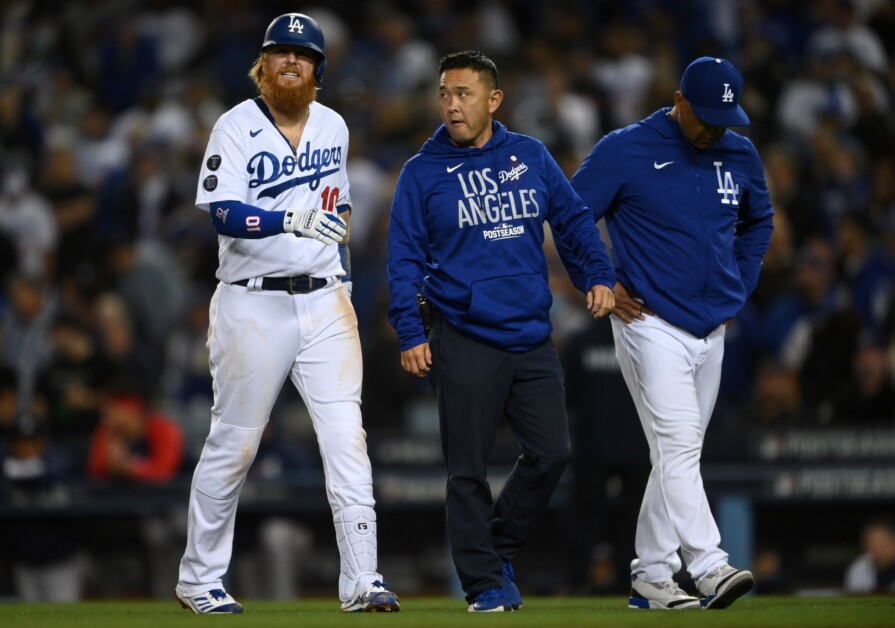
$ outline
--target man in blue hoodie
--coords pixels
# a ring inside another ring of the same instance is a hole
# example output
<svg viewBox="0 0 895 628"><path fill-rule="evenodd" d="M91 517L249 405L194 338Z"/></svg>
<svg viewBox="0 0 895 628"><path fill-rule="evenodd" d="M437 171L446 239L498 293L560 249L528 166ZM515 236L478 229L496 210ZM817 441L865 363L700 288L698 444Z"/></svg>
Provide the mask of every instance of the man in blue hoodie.
<svg viewBox="0 0 895 628"><path fill-rule="evenodd" d="M637 524L630 607L648 609L725 608L753 587L753 574L730 566L706 497L700 473L700 453L718 392L726 329L756 285L773 226L773 212L759 156L750 140L726 128L750 124L739 103L744 80L727 60L701 56L686 68L672 106L661 109L639 122L612 132L599 141L570 181L593 212L595 221L605 217L617 280L612 323L616 354L649 444L652 466ZM687 595L671 578L681 567L679 548L701 597ZM584 286L586 273L574 270L574 256L559 238L558 247L577 286Z"/></svg>
<svg viewBox="0 0 895 628"><path fill-rule="evenodd" d="M614 273L592 216L541 142L509 131L492 117L503 100L495 64L479 52L468 51L448 55L441 60L438 102L443 125L404 166L397 183L390 217L388 275L391 297L389 319L399 336L403 370L421 378L429 374L438 399L442 444L448 475L446 494L447 527L453 559L471 612L511 611L522 606L511 561L549 501L569 457L569 437L561 366L551 341L550 307L552 302L544 253L544 221L549 223L580 262L587 309L596 319L606 315L614 305ZM523 451L494 504L487 478L487 463L501 417L505 416Z"/></svg>

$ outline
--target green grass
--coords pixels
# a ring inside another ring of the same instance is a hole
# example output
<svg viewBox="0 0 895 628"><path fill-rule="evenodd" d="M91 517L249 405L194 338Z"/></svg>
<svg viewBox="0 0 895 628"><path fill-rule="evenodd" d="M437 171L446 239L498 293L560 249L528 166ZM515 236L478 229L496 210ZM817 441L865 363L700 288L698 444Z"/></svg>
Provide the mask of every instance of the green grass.
<svg viewBox="0 0 895 628"><path fill-rule="evenodd" d="M244 628L376 626L430 628L461 626L499 626L551 628L602 627L622 628L666 626L688 628L710 627L787 628L895 627L895 596L866 597L746 597L728 609L720 611L650 611L628 610L626 597L525 598L525 606L520 612L470 615L463 600L444 598L408 598L402 601L402 612L395 614L341 614L336 599L315 599L287 602L248 601L244 615L215 617L198 616L181 609L176 602L119 601L70 604L0 604L0 625L21 628L83 627L88 628L173 628L184 626L228 625Z"/></svg>

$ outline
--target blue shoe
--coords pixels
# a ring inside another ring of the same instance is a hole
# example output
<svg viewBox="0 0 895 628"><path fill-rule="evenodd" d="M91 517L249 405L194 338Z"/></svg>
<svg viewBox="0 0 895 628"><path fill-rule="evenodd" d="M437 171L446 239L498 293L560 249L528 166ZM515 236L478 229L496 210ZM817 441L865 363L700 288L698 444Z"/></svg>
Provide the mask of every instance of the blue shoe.
<svg viewBox="0 0 895 628"><path fill-rule="evenodd" d="M178 585L175 592L177 597L180 602L182 607L190 610L197 614L238 614L243 613L243 607L223 589L214 589L192 596L186 595Z"/></svg>
<svg viewBox="0 0 895 628"><path fill-rule="evenodd" d="M514 610L512 602L503 590L495 588L491 588L480 593L470 605L468 609L469 612L510 612Z"/></svg>
<svg viewBox="0 0 895 628"><path fill-rule="evenodd" d="M385 584L379 581L376 581L366 586L354 599L342 604L341 609L342 612L400 612L399 599L397 595L389 590Z"/></svg>
<svg viewBox="0 0 895 628"><path fill-rule="evenodd" d="M509 561L503 561L503 572L504 584L501 590L510 600L514 610L518 610L522 607L523 603L520 592L516 584L516 577L514 569Z"/></svg>

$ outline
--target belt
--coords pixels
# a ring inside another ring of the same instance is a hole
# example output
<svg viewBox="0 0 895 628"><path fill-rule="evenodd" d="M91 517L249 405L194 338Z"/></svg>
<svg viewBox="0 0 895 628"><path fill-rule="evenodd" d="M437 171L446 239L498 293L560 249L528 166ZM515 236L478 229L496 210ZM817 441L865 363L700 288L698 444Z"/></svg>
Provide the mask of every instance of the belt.
<svg viewBox="0 0 895 628"><path fill-rule="evenodd" d="M290 294L306 294L325 287L329 284L329 279L323 278L312 277L305 275L301 276L285 277L265 277L261 278L261 282L260 289L266 291L284 291ZM232 282L233 284L245 287L249 285L249 279Z"/></svg>

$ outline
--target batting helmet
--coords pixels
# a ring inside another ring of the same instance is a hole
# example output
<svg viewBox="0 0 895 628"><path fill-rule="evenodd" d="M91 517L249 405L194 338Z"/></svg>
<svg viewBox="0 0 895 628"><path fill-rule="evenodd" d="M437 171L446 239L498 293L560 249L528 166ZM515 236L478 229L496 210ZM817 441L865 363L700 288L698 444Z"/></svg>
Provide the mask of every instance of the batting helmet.
<svg viewBox="0 0 895 628"><path fill-rule="evenodd" d="M261 50L273 45L289 45L298 46L315 52L319 58L315 70L315 78L318 86L322 84L322 80L326 65L326 59L324 51L324 36L319 24L313 19L306 15L299 13L288 13L274 19L267 28Z"/></svg>

